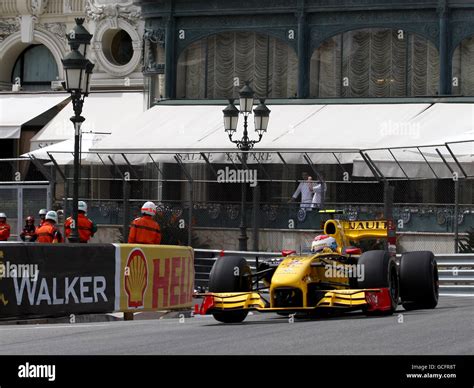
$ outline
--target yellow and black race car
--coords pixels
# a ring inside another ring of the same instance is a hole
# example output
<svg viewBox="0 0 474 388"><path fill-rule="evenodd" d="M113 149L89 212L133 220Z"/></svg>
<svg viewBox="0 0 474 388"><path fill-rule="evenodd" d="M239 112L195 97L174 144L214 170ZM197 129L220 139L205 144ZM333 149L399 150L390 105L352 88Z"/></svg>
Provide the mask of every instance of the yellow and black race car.
<svg viewBox="0 0 474 388"><path fill-rule="evenodd" d="M324 235L316 237L312 247L312 252L305 254L297 254L293 251L283 251L281 257L267 259L259 264L256 271L252 272L246 259L236 256L224 256L217 259L211 271L209 281L209 292L202 295L204 299L197 313L204 314L212 314L216 320L226 323L235 323L243 321L250 310L283 314L302 314L314 315L318 312L325 312L361 310L368 315L388 315L394 313L400 301L405 309L435 308L438 302L439 287L437 265L432 252L428 251L410 252L403 254L398 264L394 255L387 250L371 250L361 253L361 249L349 245L365 239L387 240L389 236L388 222L382 220L372 221L344 221L331 219L324 223Z"/></svg>

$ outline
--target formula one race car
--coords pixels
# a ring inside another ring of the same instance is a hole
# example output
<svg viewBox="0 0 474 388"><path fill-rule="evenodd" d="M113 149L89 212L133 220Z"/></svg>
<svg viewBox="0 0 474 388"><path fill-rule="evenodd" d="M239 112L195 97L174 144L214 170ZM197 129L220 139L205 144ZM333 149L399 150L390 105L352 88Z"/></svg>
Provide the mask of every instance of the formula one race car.
<svg viewBox="0 0 474 388"><path fill-rule="evenodd" d="M210 273L209 284L209 292L202 295L204 299L197 314L212 314L216 320L226 323L235 323L243 321L251 310L262 312L273 312L281 315L294 314L316 315L322 312L328 312L361 310L368 315L389 315L393 313L400 302L406 310L429 308L435 308L438 302L439 288L437 264L431 251L410 252L402 254L399 261L387 250L371 250L361 253L361 249L348 245L366 239L387 240L389 228L386 221L344 221L331 219L324 223L324 236L318 236L313 243L312 252L297 255L295 251L282 252L282 256L261 261L253 274L246 259L236 256L224 256L217 259Z"/></svg>

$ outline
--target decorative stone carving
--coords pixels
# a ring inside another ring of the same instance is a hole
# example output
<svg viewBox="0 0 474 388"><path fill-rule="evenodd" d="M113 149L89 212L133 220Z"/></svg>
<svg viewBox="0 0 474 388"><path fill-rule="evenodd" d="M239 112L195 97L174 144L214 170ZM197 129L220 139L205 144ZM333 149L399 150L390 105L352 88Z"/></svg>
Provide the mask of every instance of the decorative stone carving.
<svg viewBox="0 0 474 388"><path fill-rule="evenodd" d="M72 5L71 1L73 0L63 0L63 12L64 14L68 14L72 13Z"/></svg>
<svg viewBox="0 0 474 388"><path fill-rule="evenodd" d="M454 26L452 30L451 39L452 37L452 47L455 48L465 39L471 37L474 33L474 25L470 22L457 22Z"/></svg>
<svg viewBox="0 0 474 388"><path fill-rule="evenodd" d="M448 4L446 0L438 0L437 8L437 12L440 17L446 16L449 11Z"/></svg>
<svg viewBox="0 0 474 388"><path fill-rule="evenodd" d="M17 18L11 18L9 19L0 19L0 42L4 40L6 37L19 30L20 26L19 19Z"/></svg>
<svg viewBox="0 0 474 388"><path fill-rule="evenodd" d="M164 29L146 29L144 33L144 58L143 73L150 75L153 74L164 74L164 64L158 64L156 58L157 46L164 47L165 43L165 33Z"/></svg>
<svg viewBox="0 0 474 388"><path fill-rule="evenodd" d="M33 15L38 16L42 14L43 14L46 9L48 2L48 0L31 0L31 10Z"/></svg>
<svg viewBox="0 0 474 388"><path fill-rule="evenodd" d="M33 15L22 15L20 19L21 39L22 43L31 43L33 42L34 30L35 25L38 21L38 17Z"/></svg>
<svg viewBox="0 0 474 388"><path fill-rule="evenodd" d="M67 42L66 35L66 24L57 22L58 23L45 23L41 25L39 25L53 34L60 40L65 43Z"/></svg>
<svg viewBox="0 0 474 388"><path fill-rule="evenodd" d="M95 32L91 44L92 51L95 56L96 65L105 72L115 77L124 77L140 69L143 55L142 37L136 24L132 24L123 18L114 19L106 18L104 20L97 22ZM127 64L119 64L114 62L113 58L106 54L110 49L111 40L105 38L107 32L111 30L115 30L119 29L124 31L132 38L133 56Z"/></svg>
<svg viewBox="0 0 474 388"><path fill-rule="evenodd" d="M134 23L140 18L141 14L140 8L132 4L132 2L122 3L106 4L102 4L97 0L87 0L86 7L86 14L89 19L96 21L100 21L106 18L116 19L122 18L132 23Z"/></svg>

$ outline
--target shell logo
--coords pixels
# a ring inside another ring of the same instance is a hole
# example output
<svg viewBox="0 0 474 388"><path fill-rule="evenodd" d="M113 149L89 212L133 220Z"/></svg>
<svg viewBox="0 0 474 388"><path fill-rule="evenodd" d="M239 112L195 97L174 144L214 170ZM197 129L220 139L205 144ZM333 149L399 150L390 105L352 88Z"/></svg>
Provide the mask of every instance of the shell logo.
<svg viewBox="0 0 474 388"><path fill-rule="evenodd" d="M124 283L126 292L128 296L128 307L138 308L144 305L144 296L148 283L148 271L146 258L143 252L139 249L135 249L130 252L127 260L126 267L128 267L128 276L125 276Z"/></svg>

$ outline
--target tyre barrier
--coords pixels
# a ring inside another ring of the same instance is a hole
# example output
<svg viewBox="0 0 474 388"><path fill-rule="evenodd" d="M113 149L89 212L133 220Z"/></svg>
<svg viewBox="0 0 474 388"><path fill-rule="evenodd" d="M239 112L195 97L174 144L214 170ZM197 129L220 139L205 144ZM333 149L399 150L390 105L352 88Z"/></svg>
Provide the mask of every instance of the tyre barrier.
<svg viewBox="0 0 474 388"><path fill-rule="evenodd" d="M438 265L440 288L440 295L445 296L467 296L474 297L474 254L439 254L434 256ZM206 249L195 249L195 285L200 289L204 290L208 287L209 274L216 259L221 255L223 255L223 251ZM246 258L249 263L252 270L254 271L259 260L270 257L280 257L283 255L279 252L253 252L231 251L225 251L225 256L232 256L237 255ZM401 256L397 254L397 259Z"/></svg>
<svg viewBox="0 0 474 388"><path fill-rule="evenodd" d="M120 244L60 244L0 243L0 319L17 319L62 316L76 314L171 310L191 307L194 287L194 250L189 247L158 245Z"/></svg>

